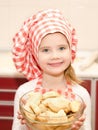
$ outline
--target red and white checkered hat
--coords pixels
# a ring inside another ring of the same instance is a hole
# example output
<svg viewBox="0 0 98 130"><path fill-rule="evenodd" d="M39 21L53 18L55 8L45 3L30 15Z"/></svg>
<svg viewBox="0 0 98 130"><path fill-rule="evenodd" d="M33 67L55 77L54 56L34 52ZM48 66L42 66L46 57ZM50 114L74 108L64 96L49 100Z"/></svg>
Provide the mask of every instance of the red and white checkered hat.
<svg viewBox="0 0 98 130"><path fill-rule="evenodd" d="M72 61L74 60L76 52L77 41L76 37L75 30L68 22L63 16L61 12L57 9L47 9L49 10L44 10L39 12L36 14L32 16L27 20L24 23L22 27L19 31L15 36L13 39L14 44L13 47L12 54L13 52L13 60L18 71L24 74L28 80L30 80L39 77L41 74L40 66L38 64L37 60L38 48L40 44L42 38L46 35L50 33L59 32L60 32L65 35L67 39L69 42L72 52Z"/></svg>

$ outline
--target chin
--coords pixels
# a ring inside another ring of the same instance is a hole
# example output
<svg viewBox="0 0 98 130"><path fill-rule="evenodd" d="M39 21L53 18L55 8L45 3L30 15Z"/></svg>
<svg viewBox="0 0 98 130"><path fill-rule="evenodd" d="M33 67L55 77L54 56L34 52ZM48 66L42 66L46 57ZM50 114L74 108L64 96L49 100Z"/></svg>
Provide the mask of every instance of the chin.
<svg viewBox="0 0 98 130"><path fill-rule="evenodd" d="M64 74L64 70L63 72L56 72L52 73L54 72L50 73L51 76L55 76L56 77Z"/></svg>

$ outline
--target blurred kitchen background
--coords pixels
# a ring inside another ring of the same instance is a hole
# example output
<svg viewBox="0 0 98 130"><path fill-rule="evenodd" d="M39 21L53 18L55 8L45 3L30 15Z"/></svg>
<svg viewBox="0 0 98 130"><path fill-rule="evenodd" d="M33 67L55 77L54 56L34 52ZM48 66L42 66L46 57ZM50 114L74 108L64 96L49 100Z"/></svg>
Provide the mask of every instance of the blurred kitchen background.
<svg viewBox="0 0 98 130"><path fill-rule="evenodd" d="M98 35L97 37L98 31L98 1L96 0L0 0L0 41L0 50L10 50L12 46L12 38L22 24L24 20L39 10L43 9L52 8L56 8L60 9L66 18L70 21L71 21L72 25L74 25L77 31L79 42L78 48L80 49L87 50L94 50L98 49Z"/></svg>
<svg viewBox="0 0 98 130"><path fill-rule="evenodd" d="M73 64L73 66L76 70L77 75L86 82L82 83L87 89L91 96L92 106L92 130L98 130L98 110L97 112L98 105L98 101L97 103L98 97L98 0L0 0L0 128L2 128L2 130L11 130L11 128L13 117L13 102L15 93L17 88L23 83L27 81L23 75L17 72L13 63L12 59L12 55L11 53L13 44L12 39L15 34L20 28L25 20L33 14L42 9L55 8L57 8L61 10L61 11L64 15L72 24L76 29L79 43L78 44L77 58Z"/></svg>

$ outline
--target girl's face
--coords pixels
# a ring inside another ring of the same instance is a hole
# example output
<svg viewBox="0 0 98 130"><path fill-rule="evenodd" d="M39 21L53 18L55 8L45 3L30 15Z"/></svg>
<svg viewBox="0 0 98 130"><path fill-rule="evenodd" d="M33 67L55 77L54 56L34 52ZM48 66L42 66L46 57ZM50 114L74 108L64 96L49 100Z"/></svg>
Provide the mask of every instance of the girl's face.
<svg viewBox="0 0 98 130"><path fill-rule="evenodd" d="M66 38L63 34L59 33L52 33L54 34L49 34L45 36L42 40L38 50L38 59L39 65L41 68L44 74L45 73L49 75L53 75L57 76L61 74L64 74L64 70L68 67L71 61L71 50L69 46L68 42Z"/></svg>

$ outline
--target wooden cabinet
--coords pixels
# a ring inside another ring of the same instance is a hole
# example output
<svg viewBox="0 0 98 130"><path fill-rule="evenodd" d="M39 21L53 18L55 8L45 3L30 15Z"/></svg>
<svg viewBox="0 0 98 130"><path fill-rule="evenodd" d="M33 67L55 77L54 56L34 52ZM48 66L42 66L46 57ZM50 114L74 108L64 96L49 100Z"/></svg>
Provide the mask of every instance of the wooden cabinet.
<svg viewBox="0 0 98 130"><path fill-rule="evenodd" d="M82 84L88 91L90 93L91 97L91 106L92 112L91 110L92 114L91 112L92 116L92 118L91 122L92 126L92 130L98 130L98 109L97 111L98 107L98 79L94 78L89 79L91 78L87 79L89 78L83 78L84 82Z"/></svg>
<svg viewBox="0 0 98 130"><path fill-rule="evenodd" d="M91 96L91 88L92 80L87 79L83 79L83 81L81 85L85 87L88 91Z"/></svg>
<svg viewBox="0 0 98 130"><path fill-rule="evenodd" d="M26 79L22 78L11 78L1 77L0 80L0 129L3 130L11 130L13 118L13 106L14 96L17 89L20 85L27 81Z"/></svg>
<svg viewBox="0 0 98 130"><path fill-rule="evenodd" d="M12 120L10 119L0 119L0 129L3 130L13 130L11 128L12 124Z"/></svg>

